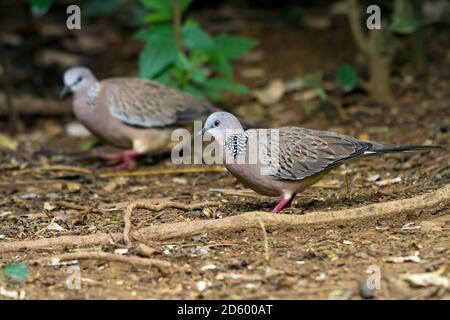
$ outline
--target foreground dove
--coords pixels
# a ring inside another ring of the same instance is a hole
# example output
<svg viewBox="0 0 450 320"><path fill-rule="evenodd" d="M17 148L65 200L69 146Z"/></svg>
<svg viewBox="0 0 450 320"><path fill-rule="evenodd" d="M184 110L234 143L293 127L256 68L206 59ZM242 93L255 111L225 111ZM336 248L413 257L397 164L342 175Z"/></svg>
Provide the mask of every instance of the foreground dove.
<svg viewBox="0 0 450 320"><path fill-rule="evenodd" d="M438 147L432 146L395 146L369 141L359 140L353 137L332 132L313 130L295 127L285 127L274 129L251 129L245 131L236 117L226 112L216 112L209 116L202 130L203 134L209 133L218 144L220 157L228 170L241 182L246 186L261 194L269 196L281 196L281 200L271 212L278 213L290 204L297 193L302 191L319 180L327 173L341 164L366 155L379 154L394 152L425 151Z"/></svg>
<svg viewBox="0 0 450 320"><path fill-rule="evenodd" d="M211 113L218 110L207 101L176 89L170 88L153 81L137 78L112 78L99 81L87 67L72 67L64 73L64 87L60 94L62 98L71 92L74 94L73 105L73 111L80 122L99 138L113 145L127 150L106 157L110 159L123 161L115 168L119 170L128 168L134 164L134 158L145 153L154 155L170 150L171 134L174 129L206 118Z"/></svg>

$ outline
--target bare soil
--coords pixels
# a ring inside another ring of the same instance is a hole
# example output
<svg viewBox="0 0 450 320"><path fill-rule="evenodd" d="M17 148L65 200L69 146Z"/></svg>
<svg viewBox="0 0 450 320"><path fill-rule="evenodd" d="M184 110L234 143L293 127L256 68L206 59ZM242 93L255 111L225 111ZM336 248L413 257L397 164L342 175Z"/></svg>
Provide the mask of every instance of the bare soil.
<svg viewBox="0 0 450 320"><path fill-rule="evenodd" d="M6 283L9 290L24 290L28 299L309 299L345 298L359 299L358 282L368 279L367 267L374 265L381 269L381 289L375 291L375 297L382 299L450 299L449 290L438 286L415 287L401 280L402 274L437 272L448 278L450 247L450 207L435 213L424 210L413 214L283 229L267 229L268 260L264 246L264 236L258 225L242 232L226 232L147 243L155 252L152 257L173 263L183 270L169 273L153 268L99 260L80 260L81 289L69 289L66 285L68 266L49 266L32 260L68 252L103 250L111 253L125 246L116 240L105 246L1 253L0 265L21 260L29 265L30 275L24 283ZM211 189L242 190L242 186L228 172L210 173L128 176L103 178L98 173L110 171L109 164L91 155L106 146L83 152L82 144L90 139L69 137L64 130L66 124L74 119L67 115L62 117L36 117L26 119L27 131L18 136L19 146L15 151L2 149L0 153L0 242L37 239L67 235L123 232L123 209L114 209L119 203L142 199L170 198L185 204L217 200L219 207L188 211L168 208L158 213L143 209L136 210L132 218L133 228L184 221L217 219L250 211L270 211L278 199L256 196L229 195ZM426 153L394 155L367 158L339 168L314 187L299 195L285 214L299 215L350 208L428 193L450 183L450 156L447 147L450 136L450 53L448 45L449 29L437 32L432 28L426 31L433 41L427 51L428 61L427 76L416 76L410 63L397 63L394 78L395 99L383 105L373 104L361 90L345 95L327 81L328 101L318 99L302 102L289 93L278 103L269 107L256 104L257 122L262 126L292 125L337 131L368 139L396 143L444 145L444 149ZM263 87L276 77L287 81L305 72L316 72L327 75L342 61L353 61L355 49L341 45L348 42L349 31L339 21L333 30L313 30L302 27L280 27L246 31L247 35L259 39L260 58L248 58L236 64L237 78L252 88ZM141 159L136 170L151 168L176 168L167 157ZM223 107L245 114L247 106L256 103L248 98L229 97ZM137 55L139 46L135 44L124 53L117 49L104 52L106 61ZM243 78L241 70L259 68L265 71L265 77L254 79ZM75 166L86 171L48 171L36 169L51 165ZM420 262L389 263L387 258L419 255ZM373 175L379 175L378 182L400 177L400 182L378 186ZM97 58L88 56L86 63L94 65ZM52 222L57 223L63 230L51 230ZM70 101L63 101L60 108L69 108ZM118 75L121 67L113 67L110 71ZM344 119L337 111L341 108L346 113ZM124 61L123 69L130 70ZM67 207L67 202L78 206ZM132 250L126 254L137 254Z"/></svg>

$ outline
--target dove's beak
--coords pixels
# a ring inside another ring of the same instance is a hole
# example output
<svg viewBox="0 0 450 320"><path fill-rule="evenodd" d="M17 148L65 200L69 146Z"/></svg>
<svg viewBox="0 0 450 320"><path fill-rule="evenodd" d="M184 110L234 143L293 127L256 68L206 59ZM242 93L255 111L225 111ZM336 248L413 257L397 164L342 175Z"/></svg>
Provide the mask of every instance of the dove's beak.
<svg viewBox="0 0 450 320"><path fill-rule="evenodd" d="M71 90L70 86L65 85L61 91L59 95L59 96L61 99L67 96L71 91Z"/></svg>
<svg viewBox="0 0 450 320"><path fill-rule="evenodd" d="M199 134L203 135L210 129L205 127L203 128L202 129L199 133Z"/></svg>

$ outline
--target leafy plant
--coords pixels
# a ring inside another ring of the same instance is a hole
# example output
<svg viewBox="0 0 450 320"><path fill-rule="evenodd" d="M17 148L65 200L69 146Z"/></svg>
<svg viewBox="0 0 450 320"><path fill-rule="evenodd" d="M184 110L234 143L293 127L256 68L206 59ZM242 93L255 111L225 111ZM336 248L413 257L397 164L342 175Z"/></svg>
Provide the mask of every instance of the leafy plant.
<svg viewBox="0 0 450 320"><path fill-rule="evenodd" d="M24 281L29 275L28 266L22 263L9 263L11 264L6 264L0 271L1 271L3 275L9 278L14 281L19 282Z"/></svg>
<svg viewBox="0 0 450 320"><path fill-rule="evenodd" d="M139 31L135 36L139 40L144 41L146 45L141 53L139 61L139 73L141 77L153 79L173 87L179 88L197 95L205 95L214 100L220 100L224 91L239 94L247 93L247 88L233 81L233 70L231 62L243 55L256 45L256 41L223 33L216 36L209 35L196 21L191 19L181 22L181 16L188 8L193 0L141 0L142 4L149 12L145 19L149 26Z"/></svg>
<svg viewBox="0 0 450 320"><path fill-rule="evenodd" d="M339 66L336 72L336 80L338 84L344 91L349 92L353 90L357 86L358 80L358 74L357 70L354 66L345 63L340 65Z"/></svg>
<svg viewBox="0 0 450 320"><path fill-rule="evenodd" d="M326 101L328 98L328 96L323 86L323 84L321 78L315 74L311 73L307 73L309 74L304 75L302 79L304 83L304 90L314 90L322 101Z"/></svg>
<svg viewBox="0 0 450 320"><path fill-rule="evenodd" d="M34 16L42 16L47 13L53 2L53 0L28 0L29 4L30 4L31 10Z"/></svg>
<svg viewBox="0 0 450 320"><path fill-rule="evenodd" d="M379 101L388 100L391 96L390 80L392 64L401 44L408 40L407 36L411 36L414 42L414 51L416 63L418 69L423 68L424 61L423 50L423 39L421 33L422 23L420 19L422 10L422 1L396 0L388 3L392 6L392 14L387 18L383 12L383 22L380 30L374 29L366 32L362 22L361 15L362 9L357 0L347 0L348 8L348 17L352 33L356 44L361 53L366 57L369 71L369 79L367 87L372 97ZM343 78L345 73L349 73L348 67L347 71L341 70Z"/></svg>

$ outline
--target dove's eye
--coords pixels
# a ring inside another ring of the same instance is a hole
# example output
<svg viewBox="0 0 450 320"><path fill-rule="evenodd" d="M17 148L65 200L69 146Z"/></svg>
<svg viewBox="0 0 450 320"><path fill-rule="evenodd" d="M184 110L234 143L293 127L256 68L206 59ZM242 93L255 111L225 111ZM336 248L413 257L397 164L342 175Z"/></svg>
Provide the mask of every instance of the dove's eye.
<svg viewBox="0 0 450 320"><path fill-rule="evenodd" d="M214 125L216 127L218 127L220 125L220 121L219 120L215 120Z"/></svg>

